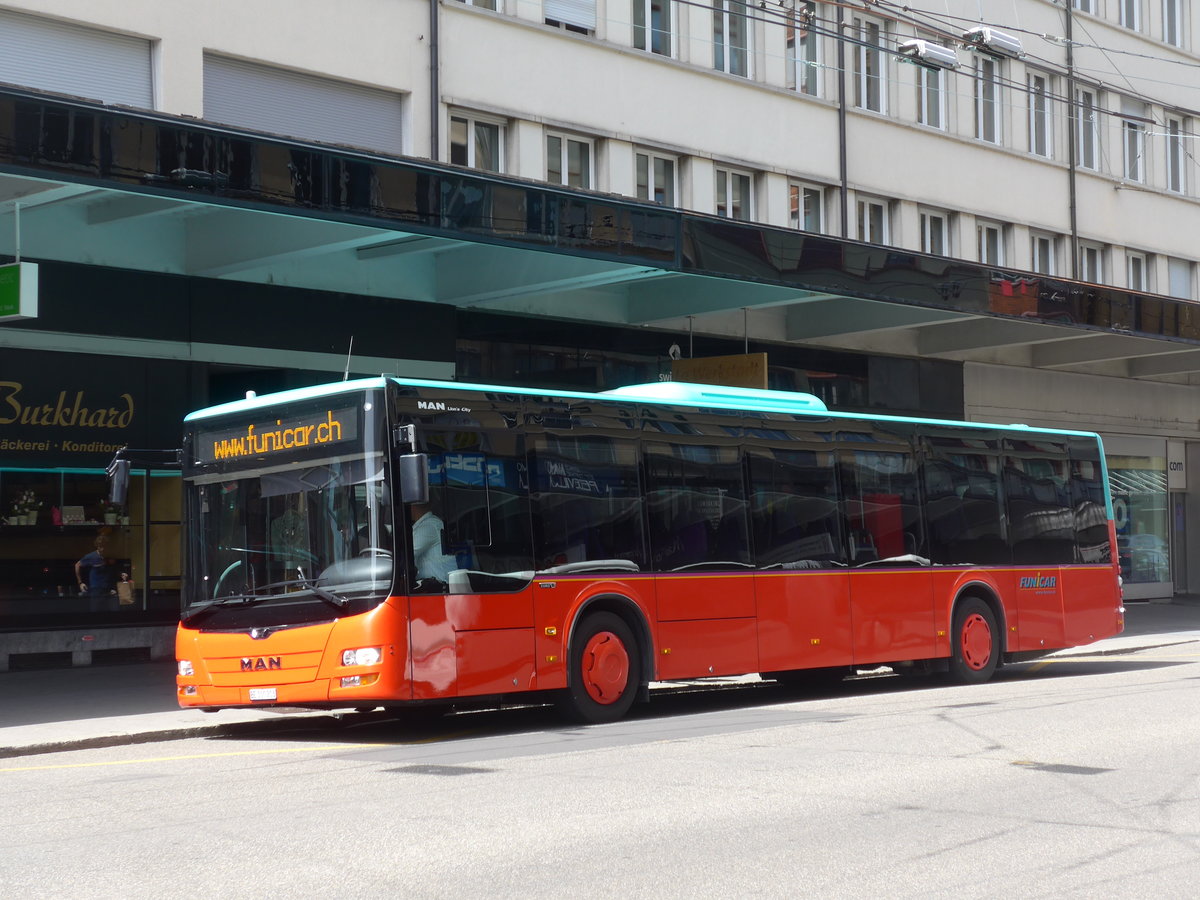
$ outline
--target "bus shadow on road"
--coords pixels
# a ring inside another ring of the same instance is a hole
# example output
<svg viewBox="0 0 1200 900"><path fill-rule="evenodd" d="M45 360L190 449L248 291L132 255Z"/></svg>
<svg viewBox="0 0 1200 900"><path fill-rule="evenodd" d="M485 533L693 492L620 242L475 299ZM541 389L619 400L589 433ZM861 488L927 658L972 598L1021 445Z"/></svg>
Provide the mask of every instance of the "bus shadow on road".
<svg viewBox="0 0 1200 900"><path fill-rule="evenodd" d="M857 716L852 711L820 702L953 688L963 690L975 703L987 701L987 686L955 686L936 675L898 675L882 669L867 675L851 676L842 681L815 686L787 685L768 680L738 684L693 682L679 685L664 685L652 691L651 702L635 706L625 719L606 728L620 727L625 722L638 731L657 720L669 731L677 731L683 718L714 713L745 712L734 725L735 729L801 722L837 723ZM590 729L564 719L552 703L513 705L482 704L471 707L422 708L340 713L276 724L274 728L223 735L217 739L244 742L269 740L332 745L415 745L450 743L467 739L512 736L540 732L561 737ZM1189 661L1072 656L1050 658L1003 667L994 678L995 683L1050 682L1069 677L1108 675L1173 668Z"/></svg>

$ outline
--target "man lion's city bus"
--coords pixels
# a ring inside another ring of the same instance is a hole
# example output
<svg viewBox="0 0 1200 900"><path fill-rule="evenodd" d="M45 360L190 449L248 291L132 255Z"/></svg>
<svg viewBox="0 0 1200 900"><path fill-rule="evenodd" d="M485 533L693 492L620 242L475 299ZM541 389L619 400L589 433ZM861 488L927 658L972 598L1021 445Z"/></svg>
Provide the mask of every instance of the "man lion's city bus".
<svg viewBox="0 0 1200 900"><path fill-rule="evenodd" d="M657 682L755 673L783 681L889 666L898 672L939 671L960 682L985 682L999 666L1119 634L1124 624L1105 461L1098 435L1073 431L838 413L810 395L668 382L587 394L380 377L253 397L189 414L183 452L186 533L185 604L177 640L179 703L209 709L263 705L369 709L444 704L556 701L578 721L617 720Z"/></svg>

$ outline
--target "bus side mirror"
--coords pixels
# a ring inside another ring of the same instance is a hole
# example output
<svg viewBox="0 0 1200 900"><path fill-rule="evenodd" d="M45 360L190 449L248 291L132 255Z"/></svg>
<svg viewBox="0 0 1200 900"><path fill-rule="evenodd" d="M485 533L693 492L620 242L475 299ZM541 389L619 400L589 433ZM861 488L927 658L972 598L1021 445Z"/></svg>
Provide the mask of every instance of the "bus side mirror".
<svg viewBox="0 0 1200 900"><path fill-rule="evenodd" d="M399 459L398 471L401 499L403 503L427 503L429 499L429 462L427 454L419 453L401 455Z"/></svg>
<svg viewBox="0 0 1200 900"><path fill-rule="evenodd" d="M123 459L114 459L107 468L108 482L108 498L111 503L122 508L126 502L129 483L130 461Z"/></svg>

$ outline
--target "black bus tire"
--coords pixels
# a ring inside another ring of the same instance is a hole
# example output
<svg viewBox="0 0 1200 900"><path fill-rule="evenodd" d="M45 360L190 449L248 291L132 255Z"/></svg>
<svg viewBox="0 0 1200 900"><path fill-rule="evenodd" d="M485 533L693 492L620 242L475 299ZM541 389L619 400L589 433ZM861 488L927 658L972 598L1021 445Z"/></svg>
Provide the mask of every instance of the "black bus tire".
<svg viewBox="0 0 1200 900"><path fill-rule="evenodd" d="M623 717L632 706L640 687L642 664L639 647L631 629L619 616L609 612L601 612L587 616L578 627L569 651L568 687L560 698L559 707L567 717L583 723L596 724L615 721Z"/></svg>

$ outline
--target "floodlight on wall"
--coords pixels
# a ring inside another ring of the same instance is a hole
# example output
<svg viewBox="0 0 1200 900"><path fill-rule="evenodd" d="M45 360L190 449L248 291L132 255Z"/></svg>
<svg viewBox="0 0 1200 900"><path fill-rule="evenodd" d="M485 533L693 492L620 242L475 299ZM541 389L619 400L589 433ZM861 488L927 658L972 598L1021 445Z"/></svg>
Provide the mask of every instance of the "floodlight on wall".
<svg viewBox="0 0 1200 900"><path fill-rule="evenodd" d="M951 49L930 41L919 39L902 42L898 48L900 55L914 62L930 68L941 69L957 69L960 65L956 53Z"/></svg>
<svg viewBox="0 0 1200 900"><path fill-rule="evenodd" d="M980 26L963 32L962 38L966 45L993 55L1018 59L1023 58L1025 54L1019 38L993 28L984 26Z"/></svg>

